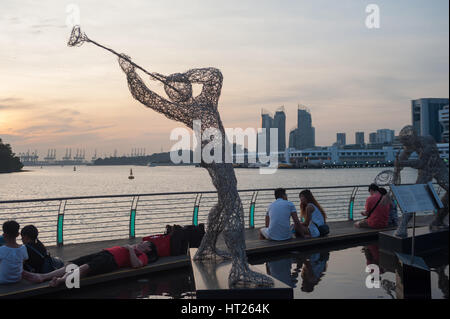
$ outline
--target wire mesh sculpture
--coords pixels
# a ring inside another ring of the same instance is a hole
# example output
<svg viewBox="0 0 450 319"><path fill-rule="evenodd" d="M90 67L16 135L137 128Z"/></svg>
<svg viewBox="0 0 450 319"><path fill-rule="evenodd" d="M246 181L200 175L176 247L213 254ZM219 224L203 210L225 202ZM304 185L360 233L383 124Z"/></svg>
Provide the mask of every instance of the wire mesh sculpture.
<svg viewBox="0 0 450 319"><path fill-rule="evenodd" d="M193 69L183 73L177 73L167 76L156 73L150 73L132 62L128 56L120 54L89 39L78 26L73 29L68 46L78 46L85 42L90 42L103 48L119 56L119 64L126 76L130 92L135 99L150 108L164 115L170 119L184 123L188 127L193 129L193 122L197 120L201 121L201 132L203 137L201 144L202 153L205 146L212 143L221 147L223 155L228 144L223 125L217 108L222 86L223 76L217 68L207 68ZM208 216L208 224L206 232L194 258L199 261L203 260L218 261L229 258L233 260L228 280L230 287L238 287L273 286L273 281L270 277L250 270L247 260L246 253L243 208L241 200L237 190L237 182L232 164L224 161L207 163L202 159L200 166L207 170L218 193L218 202L211 209ZM151 79L163 82L168 99L164 98L147 88L140 76L136 72L136 67L152 77ZM224 239L229 252L220 251L216 247L219 234L223 234ZM200 94L194 98L192 94L192 83L202 84L203 88ZM203 133L210 128L216 129L220 134L205 137Z"/></svg>
<svg viewBox="0 0 450 319"><path fill-rule="evenodd" d="M448 200L449 180L448 169L445 163L441 158L435 140L430 136L418 136L415 132L413 126L409 125L403 128L399 134L400 141L403 145L403 149L395 162L395 167L399 174L404 167L411 167L418 170L418 176L415 184L425 184L435 179L440 186L446 191L441 200L445 207L438 210L434 220L430 223L430 228L435 227L449 227L443 222L449 211ZM407 227L408 223L412 217L411 213L404 214L400 225L395 234L401 237L405 237L407 233ZM419 158L415 160L409 160L410 155L415 152Z"/></svg>
<svg viewBox="0 0 450 319"><path fill-rule="evenodd" d="M385 170L381 172L375 177L374 182L377 185L385 185L392 184L395 178L395 175L394 171L390 170Z"/></svg>

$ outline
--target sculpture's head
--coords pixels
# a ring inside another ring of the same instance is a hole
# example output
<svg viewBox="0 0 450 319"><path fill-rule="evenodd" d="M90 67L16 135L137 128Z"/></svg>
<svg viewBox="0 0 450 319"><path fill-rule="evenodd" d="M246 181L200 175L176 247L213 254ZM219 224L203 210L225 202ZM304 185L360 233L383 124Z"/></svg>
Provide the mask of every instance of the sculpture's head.
<svg viewBox="0 0 450 319"><path fill-rule="evenodd" d="M406 146L409 146L414 145L417 139L417 135L415 131L413 126L409 125L408 125L404 127L403 127L399 134L399 138L401 143Z"/></svg>
<svg viewBox="0 0 450 319"><path fill-rule="evenodd" d="M192 98L192 86L190 82L184 74L176 73L171 75L166 78L167 82L170 86L166 84L164 86L165 91L169 98L174 102L185 102Z"/></svg>

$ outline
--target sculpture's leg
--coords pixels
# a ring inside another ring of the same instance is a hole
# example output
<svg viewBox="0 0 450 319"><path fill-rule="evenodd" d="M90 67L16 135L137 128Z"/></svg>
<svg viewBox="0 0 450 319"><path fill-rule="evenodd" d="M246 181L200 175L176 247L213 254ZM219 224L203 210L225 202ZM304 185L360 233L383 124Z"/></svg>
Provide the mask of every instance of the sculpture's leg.
<svg viewBox="0 0 450 319"><path fill-rule="evenodd" d="M407 235L407 230L408 224L411 219L413 216L413 214L411 213L404 213L402 217L401 222L398 228L395 233L395 236L402 237L406 237Z"/></svg>
<svg viewBox="0 0 450 319"><path fill-rule="evenodd" d="M444 206L443 208L439 209L434 219L430 225L430 228L444 228L449 226L445 224L444 219L448 216L449 210L449 196L447 191L441 199L442 202Z"/></svg>
<svg viewBox="0 0 450 319"><path fill-rule="evenodd" d="M444 219L448 216L449 210L449 197L448 193L449 187L449 183L448 168L445 166L441 167L436 177L438 184L446 191L441 200L444 206L442 209L439 209L434 219L430 225L430 229L436 228L438 229L447 227L449 226L445 224Z"/></svg>
<svg viewBox="0 0 450 319"><path fill-rule="evenodd" d="M252 286L273 286L273 280L269 277L263 274L250 270L247 260L245 249L245 237L243 219L243 209L238 195L233 202L233 205L224 210L225 217L228 222L225 227L224 234L225 242L232 255L232 267L229 276L229 283L230 287L234 287L243 286L247 287Z"/></svg>
<svg viewBox="0 0 450 319"><path fill-rule="evenodd" d="M219 204L215 204L211 209L208 216L208 224L207 229L199 247L195 256L194 255L194 260L216 260L230 258L229 254L225 252L219 251L216 247L217 240L219 235L223 230L224 224L222 218L222 212L223 208Z"/></svg>

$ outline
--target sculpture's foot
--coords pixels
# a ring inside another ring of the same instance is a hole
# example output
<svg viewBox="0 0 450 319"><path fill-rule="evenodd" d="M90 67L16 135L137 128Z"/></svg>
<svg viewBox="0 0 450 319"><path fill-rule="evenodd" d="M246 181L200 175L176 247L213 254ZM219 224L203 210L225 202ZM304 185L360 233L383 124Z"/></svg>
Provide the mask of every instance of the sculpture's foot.
<svg viewBox="0 0 450 319"><path fill-rule="evenodd" d="M251 270L247 267L235 267L233 264L229 277L229 284L230 288L243 288L266 287L273 287L274 283L273 279L265 275Z"/></svg>
<svg viewBox="0 0 450 319"><path fill-rule="evenodd" d="M408 233L407 235L407 229L405 229L399 228L394 234L394 236L398 237L403 238L407 237Z"/></svg>
<svg viewBox="0 0 450 319"><path fill-rule="evenodd" d="M194 257L193 260L198 261L207 261L205 260L214 261L220 261L227 260L231 259L231 255L229 252L220 250L216 248L217 249L209 249L197 250L197 252Z"/></svg>
<svg viewBox="0 0 450 319"><path fill-rule="evenodd" d="M434 230L441 230L449 228L449 225L445 224L443 221L436 219L432 221L429 226L429 229L433 231Z"/></svg>

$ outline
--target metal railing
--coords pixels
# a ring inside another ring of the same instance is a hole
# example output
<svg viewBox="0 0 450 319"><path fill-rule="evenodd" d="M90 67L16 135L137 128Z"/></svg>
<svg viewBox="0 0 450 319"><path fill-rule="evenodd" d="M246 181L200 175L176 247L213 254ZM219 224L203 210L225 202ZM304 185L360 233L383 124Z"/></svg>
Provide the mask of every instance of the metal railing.
<svg viewBox="0 0 450 319"><path fill-rule="evenodd" d="M39 239L48 246L117 239L132 238L155 234L164 233L166 224L178 224L183 225L203 223L207 226L207 214L217 201L217 193L213 191L185 192L115 195L88 196L19 200L0 201L0 223L14 219L22 226L33 224L39 229ZM363 218L358 212L363 210L367 196L367 185L354 185L350 186L318 187L309 187L317 200L326 211L329 221L352 220ZM245 228L263 227L265 223L265 217L268 205L274 201L274 189L247 189L238 191L244 208ZM299 192L306 188L286 188L288 199L293 202L299 211ZM441 190L439 186L435 184L438 194Z"/></svg>

